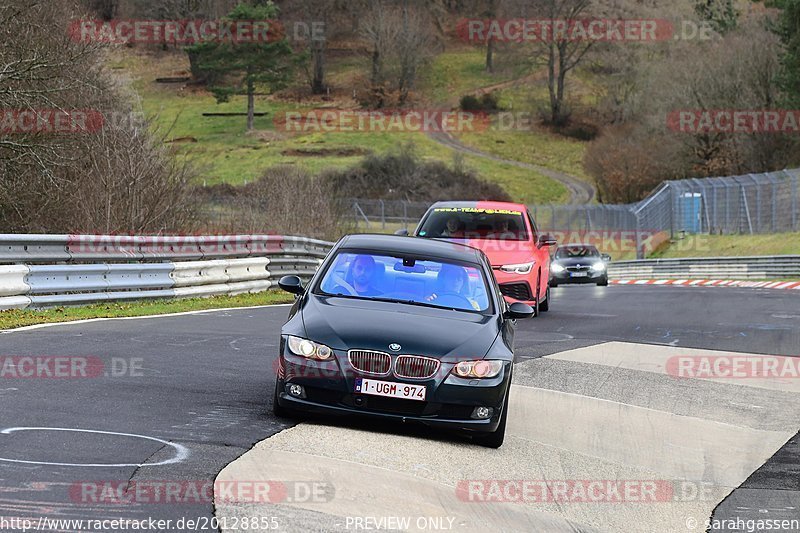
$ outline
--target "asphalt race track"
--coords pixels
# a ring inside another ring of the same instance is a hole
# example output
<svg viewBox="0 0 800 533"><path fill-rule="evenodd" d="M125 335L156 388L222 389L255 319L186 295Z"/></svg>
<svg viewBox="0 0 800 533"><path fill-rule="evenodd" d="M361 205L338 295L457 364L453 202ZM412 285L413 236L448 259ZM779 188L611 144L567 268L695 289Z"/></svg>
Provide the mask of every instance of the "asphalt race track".
<svg viewBox="0 0 800 533"><path fill-rule="evenodd" d="M276 340L288 307L229 310L157 318L105 320L0 333L0 356L77 357L103 362L92 378L38 379L3 376L0 383L0 531L18 531L9 520L27 518L42 531L102 531L91 526L43 523L39 519L105 519L128 518L172 520L171 531L216 530L215 513L221 530L338 531L378 529L477 531L704 531L711 516L723 523L712 531L734 531L725 525L727 519L800 519L800 379L677 379L666 372L671 357L736 353L793 356L800 352L800 295L796 291L647 286L577 286L554 289L551 312L520 324L517 336L518 355L508 437L500 450L480 449L466 439L417 427L371 427L363 424L310 420L298 424L271 416ZM487 484L491 480L648 480L676 491L653 502L489 502L466 498L464 489L477 480ZM219 484L282 482L289 493L282 500L243 504L188 496L186 487L215 481ZM314 483L322 490L316 498L297 492ZM181 485L177 496L157 492L169 483ZM247 518L270 519L256 527L241 528ZM128 495L139 487L149 487L128 500Z"/></svg>

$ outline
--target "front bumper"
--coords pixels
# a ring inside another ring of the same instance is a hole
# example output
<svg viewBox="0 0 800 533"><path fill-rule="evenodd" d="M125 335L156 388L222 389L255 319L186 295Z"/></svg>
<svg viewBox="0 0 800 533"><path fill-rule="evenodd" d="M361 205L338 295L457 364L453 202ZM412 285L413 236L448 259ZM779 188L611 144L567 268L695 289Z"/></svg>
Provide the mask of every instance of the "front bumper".
<svg viewBox="0 0 800 533"><path fill-rule="evenodd" d="M450 374L453 364L443 363L437 375L427 380L416 380L399 378L391 374L387 376L362 375L350 366L346 353L335 349L333 361L323 362L309 360L290 353L283 346L278 376L276 400L281 407L304 412L329 415L354 416L419 423L433 427L442 427L470 432L494 432L498 427L510 381L512 363L508 362L497 377L483 380L459 378ZM365 378L406 384L425 385L427 400L423 401L368 395L354 392L357 378ZM475 408L481 406L493 408L492 417L485 419L471 418ZM303 397L296 397L286 391L289 383L303 386Z"/></svg>
<svg viewBox="0 0 800 533"><path fill-rule="evenodd" d="M587 283L597 283L608 279L607 274L607 269L599 272L588 270L586 276L579 277L573 276L573 272L567 271L561 272L557 274L551 271L551 283L554 282L558 284L569 284L576 283L574 284Z"/></svg>
<svg viewBox="0 0 800 533"><path fill-rule="evenodd" d="M504 297L508 303L521 302L533 305L536 303L536 273L522 274L517 274L505 272L498 269L493 269L493 273Z"/></svg>

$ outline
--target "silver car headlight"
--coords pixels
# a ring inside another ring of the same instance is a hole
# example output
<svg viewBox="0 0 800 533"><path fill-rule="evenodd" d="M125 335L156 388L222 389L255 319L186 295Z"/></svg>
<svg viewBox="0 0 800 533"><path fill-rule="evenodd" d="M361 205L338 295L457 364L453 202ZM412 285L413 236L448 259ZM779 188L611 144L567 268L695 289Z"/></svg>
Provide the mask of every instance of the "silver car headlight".
<svg viewBox="0 0 800 533"><path fill-rule="evenodd" d="M482 379L495 377L499 374L503 367L503 361L491 360L479 360L477 361L462 361L455 365L453 372L456 376L464 378L475 378Z"/></svg>
<svg viewBox="0 0 800 533"><path fill-rule="evenodd" d="M307 339L291 336L289 336L287 340L287 344L290 351L295 355L310 359L314 359L324 361L328 360L333 356L333 351L328 346L311 341Z"/></svg>
<svg viewBox="0 0 800 533"><path fill-rule="evenodd" d="M554 273L561 273L565 271L565 267L559 264L552 264L551 267L551 271Z"/></svg>
<svg viewBox="0 0 800 533"><path fill-rule="evenodd" d="M500 270L507 273L522 274L527 274L531 272L536 262L531 262L529 263L504 265L500 267Z"/></svg>

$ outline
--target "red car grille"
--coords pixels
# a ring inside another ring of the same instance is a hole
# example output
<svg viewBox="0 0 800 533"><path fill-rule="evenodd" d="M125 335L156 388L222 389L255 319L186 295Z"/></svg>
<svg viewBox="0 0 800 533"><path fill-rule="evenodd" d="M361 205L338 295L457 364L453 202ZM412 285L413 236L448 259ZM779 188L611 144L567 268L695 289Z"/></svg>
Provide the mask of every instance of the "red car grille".
<svg viewBox="0 0 800 533"><path fill-rule="evenodd" d="M402 355L397 357L395 364L395 375L403 378L426 379L434 376L439 369L440 364L439 360L430 358L417 356Z"/></svg>
<svg viewBox="0 0 800 533"><path fill-rule="evenodd" d="M362 350L349 350L348 356L351 366L360 373L375 375L386 375L390 372L391 366L391 358L388 354L381 352Z"/></svg>
<svg viewBox="0 0 800 533"><path fill-rule="evenodd" d="M530 288L527 283L510 283L508 284L501 284L500 289L502 294L517 300L524 301L533 301Z"/></svg>

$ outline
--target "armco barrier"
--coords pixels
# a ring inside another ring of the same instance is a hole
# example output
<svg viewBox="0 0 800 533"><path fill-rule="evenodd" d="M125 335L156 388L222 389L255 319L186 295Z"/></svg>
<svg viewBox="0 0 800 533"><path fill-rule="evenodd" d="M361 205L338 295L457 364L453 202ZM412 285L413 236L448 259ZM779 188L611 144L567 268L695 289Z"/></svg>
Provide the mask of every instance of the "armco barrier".
<svg viewBox="0 0 800 533"><path fill-rule="evenodd" d="M0 264L72 263L145 262L176 261L291 255L322 258L331 247L331 243L302 237L267 235L207 236L152 236L104 235L29 235L1 234L0 239Z"/></svg>
<svg viewBox="0 0 800 533"><path fill-rule="evenodd" d="M728 257L706 258L661 259L630 261L610 263L608 270L610 278L622 280L663 279L727 279L731 280L800 279L800 256L765 256L761 257Z"/></svg>
<svg viewBox="0 0 800 533"><path fill-rule="evenodd" d="M110 301L125 301L155 298L193 297L258 292L275 287L279 278L292 273L306 279L312 277L333 243L300 237L271 235L163 237L57 235L0 235L0 263L16 263L0 266L0 309L73 305Z"/></svg>

